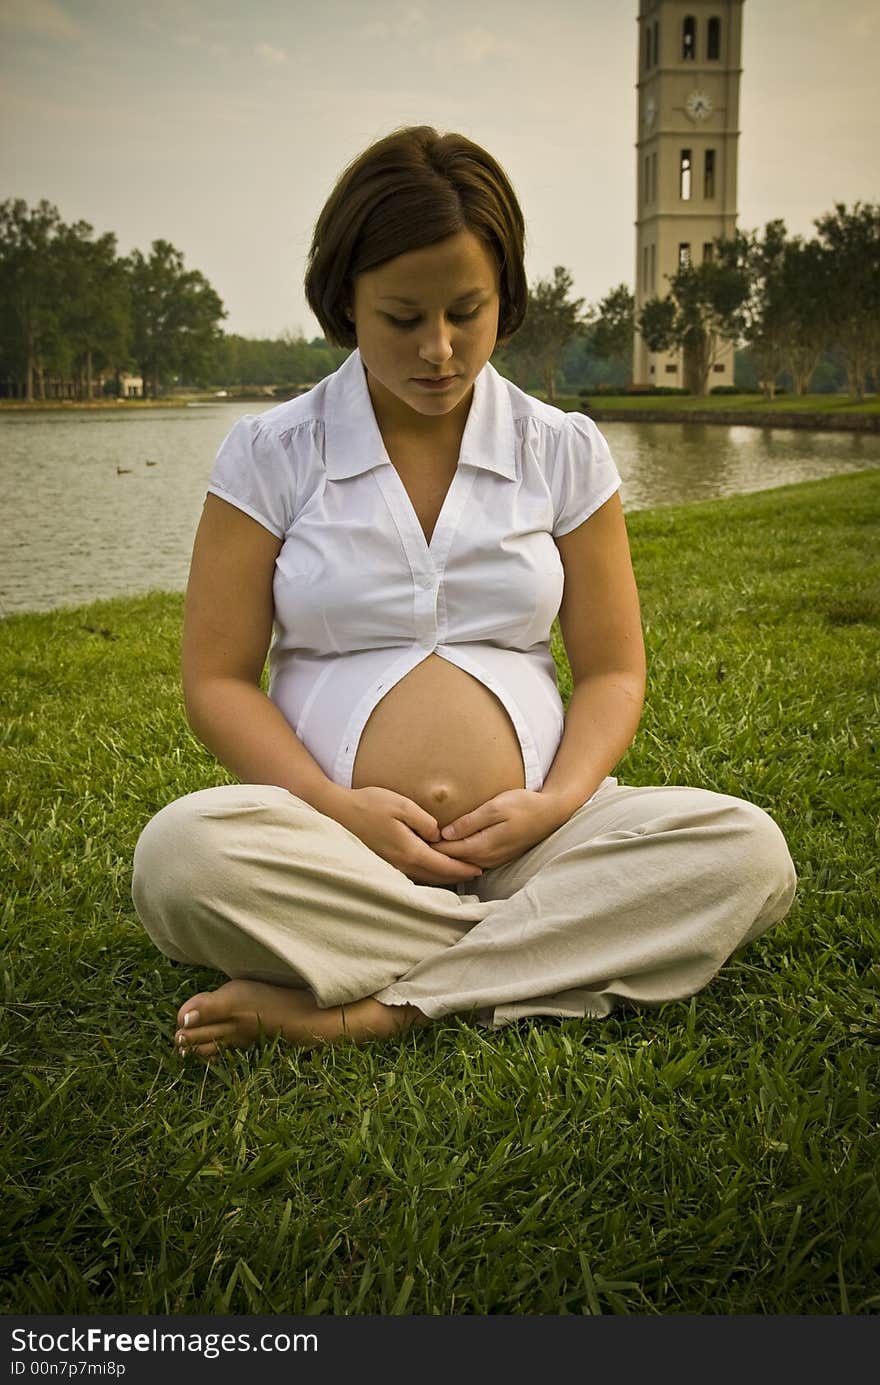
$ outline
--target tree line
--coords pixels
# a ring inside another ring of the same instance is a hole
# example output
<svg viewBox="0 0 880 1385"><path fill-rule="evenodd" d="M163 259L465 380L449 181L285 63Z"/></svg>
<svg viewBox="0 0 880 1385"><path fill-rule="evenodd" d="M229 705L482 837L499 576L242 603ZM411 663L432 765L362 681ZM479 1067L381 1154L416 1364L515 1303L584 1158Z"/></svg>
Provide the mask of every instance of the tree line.
<svg viewBox="0 0 880 1385"><path fill-rule="evenodd" d="M669 280L667 293L648 300L637 314L631 290L621 283L594 306L572 297L573 279L566 267L556 266L552 279L531 284L526 322L511 343L497 349L492 362L524 388L540 387L552 401L561 379L566 388L625 387L631 379L633 338L636 327L651 350L683 352L686 383L693 393L706 394L712 366L728 344L745 345L761 389L771 398L784 372L798 393L806 392L819 361L832 350L843 361L849 393L862 399L869 380L880 381L880 205L856 203L851 210L841 203L815 222L817 237L789 236L782 220L714 242L712 256L699 264L685 264ZM280 392L312 384L336 368L348 353L319 337L308 343L301 333L264 341L222 332L226 312L218 295L201 272L186 268L182 253L165 240L154 240L148 253L119 257L113 233L98 236L86 221L65 226L56 208L44 200L33 209L18 199L0 204L0 389L26 399L58 396L91 399L97 377L111 394L132 367L142 376L144 396L157 396L174 380L202 386L277 386Z"/></svg>
<svg viewBox="0 0 880 1385"><path fill-rule="evenodd" d="M856 203L851 210L841 203L814 221L818 234L810 240L788 234L783 220L769 221L762 232L737 231L732 238L715 240L712 257L700 264L682 267L670 280L668 296L647 301L637 319L640 333L651 350L682 349L687 380L693 393L705 394L711 368L725 344L743 342L749 346L763 393L772 398L781 372L789 373L797 393L805 393L822 354L835 345L845 360L848 393L859 400L864 397L869 375L876 386L880 380L880 205Z"/></svg>
<svg viewBox="0 0 880 1385"><path fill-rule="evenodd" d="M183 254L164 239L153 242L148 256L137 250L127 257L119 257L114 233L95 236L93 226L83 221L65 225L56 208L44 199L31 209L21 198L0 203L0 377L7 391L29 400L59 394L91 399L96 374L112 374L117 381L134 365L142 377L144 396L157 396L172 372L197 373L205 367L221 336L219 325L226 312L219 297L201 272L185 268Z"/></svg>
<svg viewBox="0 0 880 1385"><path fill-rule="evenodd" d="M761 391L772 398L784 373L798 394L806 393L820 361L832 354L842 360L848 393L862 400L869 381L880 387L880 205L856 203L851 210L839 202L831 212L815 220L817 237L789 236L783 219L768 222L762 232L737 230L732 238L714 240L711 256L701 263L685 263L669 280L667 293L650 298L637 313L629 288L621 283L599 303L582 312L584 299L571 299L572 275L562 266L555 267L553 280L539 280L530 290L530 306L524 327L500 358L512 374L539 379L549 399L553 399L561 367L570 379L572 344L580 341L593 357L612 362L631 380L633 338L636 327L651 351L682 351L687 387L693 394L706 395L713 365L730 345L746 348Z"/></svg>

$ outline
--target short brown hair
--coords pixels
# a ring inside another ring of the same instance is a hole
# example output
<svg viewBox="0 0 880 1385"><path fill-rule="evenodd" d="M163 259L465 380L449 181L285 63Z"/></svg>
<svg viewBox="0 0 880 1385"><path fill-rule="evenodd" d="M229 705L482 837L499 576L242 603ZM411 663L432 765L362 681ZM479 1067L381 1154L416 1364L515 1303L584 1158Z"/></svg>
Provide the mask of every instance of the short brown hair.
<svg viewBox="0 0 880 1385"><path fill-rule="evenodd" d="M524 263L525 220L506 172L488 152L459 133L439 134L433 127L422 125L398 128L366 149L344 169L317 219L305 277L305 296L329 343L345 348L357 345L354 326L345 314L353 299L353 281L357 275L403 253L423 248L467 229L489 245L498 266L500 286L498 340L508 339L522 326L529 298Z"/></svg>

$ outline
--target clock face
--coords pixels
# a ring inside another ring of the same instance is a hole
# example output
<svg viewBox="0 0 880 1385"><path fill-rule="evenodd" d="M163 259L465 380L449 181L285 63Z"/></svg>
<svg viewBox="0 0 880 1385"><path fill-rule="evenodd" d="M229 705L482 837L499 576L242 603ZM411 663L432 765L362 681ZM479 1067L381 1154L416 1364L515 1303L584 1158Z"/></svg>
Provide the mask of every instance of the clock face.
<svg viewBox="0 0 880 1385"><path fill-rule="evenodd" d="M713 103L708 93L700 89L696 89L690 93L686 100L685 107L688 116L694 121L705 120L711 113L713 109Z"/></svg>
<svg viewBox="0 0 880 1385"><path fill-rule="evenodd" d="M656 102L653 97L649 97L645 103L644 112L644 122L646 129L652 129L656 118L657 110Z"/></svg>

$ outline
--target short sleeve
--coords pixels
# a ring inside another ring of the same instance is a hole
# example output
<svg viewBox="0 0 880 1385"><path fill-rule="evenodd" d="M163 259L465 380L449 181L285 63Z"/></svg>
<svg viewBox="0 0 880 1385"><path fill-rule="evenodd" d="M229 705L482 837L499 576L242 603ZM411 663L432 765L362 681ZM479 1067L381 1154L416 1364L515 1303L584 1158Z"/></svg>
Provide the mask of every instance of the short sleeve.
<svg viewBox="0 0 880 1385"><path fill-rule="evenodd" d="M581 413L566 413L563 427L559 429L557 449L549 470L549 478L554 510L553 537L559 537L571 531L583 522L620 488L621 479L605 438L593 421Z"/></svg>
<svg viewBox="0 0 880 1385"><path fill-rule="evenodd" d="M284 538L293 521L296 486L296 470L290 448L280 436L264 426L258 415L244 415L233 427L218 450L207 489L247 514L279 539Z"/></svg>

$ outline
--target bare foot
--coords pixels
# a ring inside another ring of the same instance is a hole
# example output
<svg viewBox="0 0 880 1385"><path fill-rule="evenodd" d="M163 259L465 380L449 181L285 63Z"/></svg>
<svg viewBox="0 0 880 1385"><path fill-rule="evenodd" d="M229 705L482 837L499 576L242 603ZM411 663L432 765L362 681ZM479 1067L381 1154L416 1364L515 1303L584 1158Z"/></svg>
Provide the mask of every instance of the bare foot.
<svg viewBox="0 0 880 1385"><path fill-rule="evenodd" d="M230 980L215 991L198 993L182 1005L178 1013L175 1041L182 1056L194 1051L202 1059L213 1059L224 1049L251 1046L262 1038L280 1037L296 1046L309 1047L346 1040L362 1043L399 1034L415 1024L426 1024L430 1021L414 1006L387 1006L370 997L342 1006L320 1009L310 991L245 980Z"/></svg>

